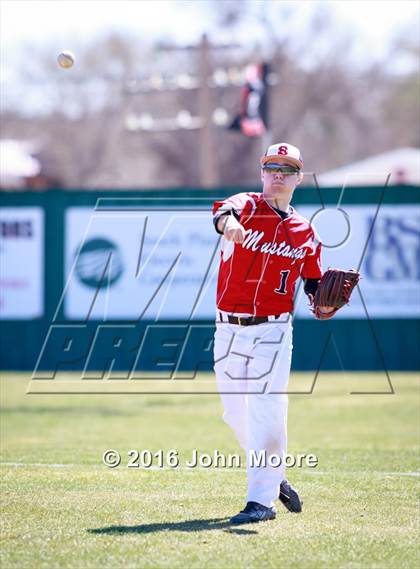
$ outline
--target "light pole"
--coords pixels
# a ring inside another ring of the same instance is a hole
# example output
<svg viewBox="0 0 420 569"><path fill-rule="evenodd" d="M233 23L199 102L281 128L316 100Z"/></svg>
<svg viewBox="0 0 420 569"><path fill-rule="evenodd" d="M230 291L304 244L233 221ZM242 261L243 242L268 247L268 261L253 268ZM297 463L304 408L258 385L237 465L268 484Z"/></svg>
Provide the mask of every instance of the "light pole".
<svg viewBox="0 0 420 569"><path fill-rule="evenodd" d="M219 185L219 177L214 138L214 129L225 125L228 120L226 110L219 108L212 110L211 88L217 86L210 83L213 73L210 59L211 51L215 49L228 49L240 47L236 44L222 45L211 45L206 35L203 35L199 45L187 46L162 45L161 49L167 51L195 51L198 55L199 72L197 77L198 81L191 77L184 78L182 88L197 90L199 116L191 118L187 121L181 121L179 116L175 118L154 120L148 113L144 113L139 116L131 112L126 118L126 128L132 132L141 131L169 131L184 128L190 130L198 130L199 153L199 169L200 185L204 187L213 187ZM132 95L136 94L140 89L135 82L127 87L127 92ZM154 91L156 87L150 86L145 92ZM187 111L182 111L183 118Z"/></svg>
<svg viewBox="0 0 420 569"><path fill-rule="evenodd" d="M218 185L219 180L216 162L215 151L211 121L211 95L209 83L211 72L210 66L209 43L207 36L203 35L201 40L199 52L200 71L199 76L199 93L198 97L199 109L199 114L202 119L202 126L199 132L200 182L203 187L213 187Z"/></svg>
<svg viewBox="0 0 420 569"><path fill-rule="evenodd" d="M222 69L212 69L210 53L215 49L229 49L240 47L234 44L224 45L211 45L206 35L203 35L199 45L185 46L163 45L161 49L167 51L193 51L198 54L199 73L195 77L185 74L177 76L177 88L197 91L198 116L192 116L188 110L180 110L176 117L155 119L148 113L131 113L126 116L126 128L132 132L175 131L180 129L197 130L198 144L199 176L201 187L216 187L220 184L217 156L217 150L214 138L215 128L227 127L229 121L228 114L225 109L220 107L213 109L211 91L214 87L239 86L244 86L248 67L241 69L231 68L226 71ZM165 83L161 77L159 82L152 82L139 84L135 81L127 85L126 92L133 95L139 92L146 93L165 90ZM265 98L263 118L254 117L251 112L248 118L262 120L267 128L266 114L268 85L273 85L277 83L276 75L267 72L267 66L261 67L254 64L253 68L261 68L263 72L261 79L266 83ZM271 141L271 134L268 129L260 133L263 153ZM251 137L256 134L244 133Z"/></svg>

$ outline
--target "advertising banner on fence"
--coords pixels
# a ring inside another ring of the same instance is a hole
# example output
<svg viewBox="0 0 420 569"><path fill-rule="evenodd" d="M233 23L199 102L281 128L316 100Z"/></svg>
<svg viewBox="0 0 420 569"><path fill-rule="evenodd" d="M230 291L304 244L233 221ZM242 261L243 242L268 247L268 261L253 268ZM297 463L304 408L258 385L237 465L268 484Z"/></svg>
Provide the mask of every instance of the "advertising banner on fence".
<svg viewBox="0 0 420 569"><path fill-rule="evenodd" d="M28 319L42 317L44 312L43 296L44 292L44 222L43 209L38 207L8 207L0 209L0 319Z"/></svg>
<svg viewBox="0 0 420 569"><path fill-rule="evenodd" d="M128 319L209 319L215 316L214 301L218 252L218 240L208 211L179 210L121 211L97 211L80 208L69 208L66 217L66 278L68 282L65 294L65 316L71 319Z"/></svg>
<svg viewBox="0 0 420 569"><path fill-rule="evenodd" d="M95 211L89 208L69 208L66 213L65 244L65 275L64 312L66 318L79 320L194 319L212 319L215 314L215 294L220 245L219 238L214 229L209 209L150 209ZM367 314L372 318L415 318L420 316L419 277L420 244L419 209L409 205L379 207L372 205L320 208L316 206L299 206L299 212L312 221L323 243L323 268L336 267L359 269L363 277L357 290L353 293L351 306L343 308L335 317L344 318L365 318ZM296 315L301 318L311 318L306 296L301 285L296 293Z"/></svg>
<svg viewBox="0 0 420 569"><path fill-rule="evenodd" d="M420 318L420 210L414 206L406 205L385 206L365 205L363 206L346 206L342 208L329 208L316 211L315 208L299 208L305 216L311 220L323 243L322 267L324 271L329 267L338 267L348 269L360 269L361 280L357 290L352 293L351 305L340 310L334 318L364 318L368 315L372 318ZM301 297L296 313L301 317L308 317L307 300Z"/></svg>

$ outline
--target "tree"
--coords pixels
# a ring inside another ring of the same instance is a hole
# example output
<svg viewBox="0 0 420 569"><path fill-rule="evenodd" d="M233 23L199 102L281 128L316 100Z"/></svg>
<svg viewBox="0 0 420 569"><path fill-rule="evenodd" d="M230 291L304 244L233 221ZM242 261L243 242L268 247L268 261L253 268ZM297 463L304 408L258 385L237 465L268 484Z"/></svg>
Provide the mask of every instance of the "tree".
<svg viewBox="0 0 420 569"><path fill-rule="evenodd" d="M127 116L147 113L157 119L175 117L182 108L197 116L199 112L196 86L186 89L179 86L179 75L198 76L200 65L195 50L169 51L159 43L147 45L126 36L110 35L78 48L76 66L67 72L59 68L51 54L57 52L50 46L31 50L33 54L30 62L23 56L18 74L24 85L2 87L2 130L5 137L32 138L40 143L42 159L52 177L61 179L66 187L152 188L156 187L199 186L198 130L181 129L164 132L129 131L126 127ZM234 49L213 50L212 67L244 69L251 62L269 61L272 73L270 93L271 141L289 140L302 149L306 170L319 172L403 145L419 145L418 69L408 66L404 72L396 74L394 68L402 58L419 56L417 25L397 38L385 62L366 62L363 68L358 67L352 57L355 38L336 29L328 7L315 12L298 34L293 31L293 14L283 3L221 2L188 3L188 9L207 14L210 30L227 31L234 39L238 30L250 25L259 43L244 43ZM213 125L213 138L221 185L255 186L259 184L258 159L263 151L261 139L252 139ZM224 107L232 117L238 112L240 87L235 83L211 88L211 108Z"/></svg>

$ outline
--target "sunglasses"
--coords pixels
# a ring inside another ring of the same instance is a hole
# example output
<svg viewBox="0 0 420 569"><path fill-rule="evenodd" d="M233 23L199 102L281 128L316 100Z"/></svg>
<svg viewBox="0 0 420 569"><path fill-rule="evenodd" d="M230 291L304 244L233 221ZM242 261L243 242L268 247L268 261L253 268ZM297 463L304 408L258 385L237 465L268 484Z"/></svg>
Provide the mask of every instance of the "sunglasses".
<svg viewBox="0 0 420 569"><path fill-rule="evenodd" d="M268 165L263 168L263 170L272 173L280 173L288 175L299 174L300 170L292 166L286 165Z"/></svg>

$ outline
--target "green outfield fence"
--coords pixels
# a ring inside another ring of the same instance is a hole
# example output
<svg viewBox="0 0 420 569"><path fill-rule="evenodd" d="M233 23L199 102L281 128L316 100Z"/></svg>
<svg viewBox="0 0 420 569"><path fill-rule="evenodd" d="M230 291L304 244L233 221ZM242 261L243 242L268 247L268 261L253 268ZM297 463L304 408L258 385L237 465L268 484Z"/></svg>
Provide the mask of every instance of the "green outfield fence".
<svg viewBox="0 0 420 569"><path fill-rule="evenodd" d="M30 320L1 320L0 367L4 370L33 370L56 311L64 287L64 230L65 210L69 207L94 206L99 198L116 199L136 197L138 205L162 205L162 199L167 206L183 197L183 205L211 207L214 200L242 191L261 191L256 188L224 188L205 190L192 188L171 190L111 191L50 190L43 192L12 192L4 191L0 193L1 207L24 207L37 206L43 208L45 217L44 314L41 318ZM294 348L292 368L299 371L308 370L419 370L420 332L416 319L344 319L325 322L297 319L294 324ZM384 189L379 187L347 188L343 194L340 188L300 188L294 200L294 205L311 204L336 205L341 195L341 205L373 204L405 204L419 207L419 187L395 186ZM194 331L190 347L183 356L180 369L187 370L195 369L212 370L211 349L203 350L203 346L213 333L213 321L201 321ZM94 321L84 322L67 321L60 311L56 316L55 323L76 325L85 339L91 338L99 324ZM157 364L157 353L149 349L137 369L163 371L171 369L171 362ZM141 320L132 331L131 343L134 349L149 323ZM90 369L102 369L107 363L103 357L106 346L100 350L90 363ZM114 369L128 369L131 364L130 353L125 353L115 362ZM52 353L45 355L42 368L53 371L57 365ZM65 365L69 371L84 369L84 358L80 357ZM168 328L164 326L161 332L167 338ZM155 345L159 346L159 330L155 337ZM183 325L187 323L171 321L167 323Z"/></svg>

